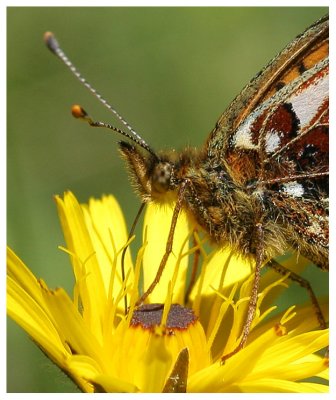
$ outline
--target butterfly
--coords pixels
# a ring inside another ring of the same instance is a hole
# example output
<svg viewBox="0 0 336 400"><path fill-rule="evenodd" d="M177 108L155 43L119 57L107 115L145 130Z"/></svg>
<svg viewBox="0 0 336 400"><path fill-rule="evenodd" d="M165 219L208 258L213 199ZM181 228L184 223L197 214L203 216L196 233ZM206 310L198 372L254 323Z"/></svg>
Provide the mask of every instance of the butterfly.
<svg viewBox="0 0 336 400"><path fill-rule="evenodd" d="M247 313L246 321L239 345L227 358L244 346L248 336L256 307L261 268L267 261L282 273L281 267L272 259L292 248L312 261L322 269L328 270L328 207L329 101L328 88L329 66L328 48L329 40L329 18L325 15L290 43L242 90L220 117L203 147L196 149L187 148L179 152L155 152L79 73L61 49L51 32L45 35L45 40L50 50L58 56L87 88L124 123L130 133L124 132L108 124L93 121L80 105L72 108L73 116L84 119L92 126L110 128L131 139L119 143L120 151L126 162L133 185L142 199L143 204L149 201L164 202L174 198L176 202L165 253L159 266L155 279L138 301L137 305L141 306L158 282L171 251L176 223L180 210L184 209L197 228L208 236L212 242L221 247L229 247L242 256L253 260L255 264L254 280ZM300 281L296 276L292 275L292 279Z"/></svg>

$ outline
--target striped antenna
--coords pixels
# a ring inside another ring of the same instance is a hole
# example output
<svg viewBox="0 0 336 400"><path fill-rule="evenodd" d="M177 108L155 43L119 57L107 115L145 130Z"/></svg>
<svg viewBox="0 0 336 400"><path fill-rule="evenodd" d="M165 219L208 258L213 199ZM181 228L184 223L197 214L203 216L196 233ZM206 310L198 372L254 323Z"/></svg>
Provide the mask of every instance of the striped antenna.
<svg viewBox="0 0 336 400"><path fill-rule="evenodd" d="M84 78L71 61L63 51L59 45L57 40L52 32L46 32L44 35L44 40L49 50L59 58L70 70L75 76L96 98L118 118L131 133L131 135L123 131L108 124L101 122L94 122L90 119L91 123L88 121L91 126L101 127L105 127L111 129L120 134L127 137L136 143L157 158L158 158L154 151L150 147L134 129L130 125L103 97L103 96L94 89L88 81ZM74 116L77 117L76 113L72 112ZM85 114L87 113L82 109ZM88 120L89 118L83 118Z"/></svg>

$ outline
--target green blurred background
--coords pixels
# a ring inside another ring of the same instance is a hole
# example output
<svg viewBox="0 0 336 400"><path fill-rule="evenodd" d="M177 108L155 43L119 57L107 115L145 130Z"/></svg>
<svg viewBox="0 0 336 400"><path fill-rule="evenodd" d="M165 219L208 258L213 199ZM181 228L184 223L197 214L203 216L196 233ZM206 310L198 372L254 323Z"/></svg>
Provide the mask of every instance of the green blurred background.
<svg viewBox="0 0 336 400"><path fill-rule="evenodd" d="M71 293L72 275L67 256L56 248L63 240L52 196L70 188L83 203L91 196L100 196L104 193L113 193L121 203L130 224L139 206L139 201L130 188L124 166L118 155L116 143L119 137L107 134L102 130L94 130L72 118L69 107L76 102L82 104L94 118L118 125L112 115L78 83L66 68L45 47L42 40L43 33L48 30L53 31L66 52L87 78L120 112L154 149L169 148L181 148L186 145L200 146L229 102L253 76L280 50L294 37L327 12L325 8L39 8L10 8L7 13L8 143L8 243L38 277L42 277L50 287L63 286ZM72 392L77 390L40 351L16 324L8 319L7 352L7 392ZM326 290L327 276L312 268L310 279L321 284L316 291ZM303 290L299 289L294 292L305 298Z"/></svg>

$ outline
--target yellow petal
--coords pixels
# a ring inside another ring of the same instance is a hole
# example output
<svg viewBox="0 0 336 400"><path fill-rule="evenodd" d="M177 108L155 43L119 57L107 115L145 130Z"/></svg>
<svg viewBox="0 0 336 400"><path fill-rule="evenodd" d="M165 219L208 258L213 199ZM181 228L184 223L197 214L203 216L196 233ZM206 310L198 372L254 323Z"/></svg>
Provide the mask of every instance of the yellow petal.
<svg viewBox="0 0 336 400"><path fill-rule="evenodd" d="M169 230L172 222L173 207L170 205L158 206L152 203L149 203L146 210L144 225L144 237L148 244L145 251L143 260L144 282L144 291L151 284L155 276L166 248ZM188 242L185 243L190 230L185 212L181 212L178 219L173 240L173 249L172 253L169 257L161 278L154 291L150 296L150 302L155 303L164 303L167 293L168 284L171 280L180 255L188 250ZM178 266L178 275L175 286L173 290L173 302L183 302L186 278L186 273L188 265L188 256L181 259Z"/></svg>
<svg viewBox="0 0 336 400"><path fill-rule="evenodd" d="M72 352L76 354L81 354L88 355L101 364L104 364L104 355L98 342L97 339L90 330L90 326L88 326L64 290L60 288L52 291L45 288L43 291L43 295L48 307L53 315L58 331L61 332L64 339L71 347Z"/></svg>
<svg viewBox="0 0 336 400"><path fill-rule="evenodd" d="M287 380L276 379L272 379L264 378L256 381L248 382L242 382L236 390L247 393L327 393L329 390L328 386L319 384L295 382Z"/></svg>
<svg viewBox="0 0 336 400"><path fill-rule="evenodd" d="M196 373L190 377L188 385L188 391L193 392L224 392L231 391L231 386L244 380L253 369L268 346L270 346L278 337L278 330L273 328L263 334L255 341L247 346L232 357L227 360L224 365L221 365L219 361L204 369Z"/></svg>
<svg viewBox="0 0 336 400"><path fill-rule="evenodd" d="M154 392L161 392L172 366L173 361L171 351L165 347L165 342L160 336L150 335L147 344L147 348L141 359L135 372L134 380L141 389L141 391L149 393Z"/></svg>
<svg viewBox="0 0 336 400"><path fill-rule="evenodd" d="M41 292L40 287L36 278L17 255L9 248L7 248L7 276L17 283L17 285L21 287L23 291L38 303L41 303L43 300Z"/></svg>
<svg viewBox="0 0 336 400"><path fill-rule="evenodd" d="M36 301L15 282L12 278L8 277L7 284L7 311L9 316L19 324L44 351L48 354L50 358L60 366L64 366L64 361L68 354L64 342L62 341L58 331L49 315L48 310L43 309Z"/></svg>
<svg viewBox="0 0 336 400"><path fill-rule="evenodd" d="M89 381L94 385L96 392L115 393L136 393L140 390L133 384L129 382L123 381L114 377L107 375L97 375Z"/></svg>
<svg viewBox="0 0 336 400"><path fill-rule="evenodd" d="M81 301L83 305L83 317L89 325L91 330L98 339L102 342L102 335L101 322L104 317L106 302L106 295L100 269L92 242L85 221L82 210L75 197L69 192L64 194L64 200L57 196L55 198L67 246L70 252L75 255L71 259L77 283L79 287Z"/></svg>
<svg viewBox="0 0 336 400"><path fill-rule="evenodd" d="M232 253L232 251L228 249L218 249L209 260L204 267L205 267L205 272L202 293L203 296L214 294L214 288L220 290L224 287L231 287L235 283L243 280L252 274L251 263ZM193 293L197 291L199 283L198 281L193 291Z"/></svg>
<svg viewBox="0 0 336 400"><path fill-rule="evenodd" d="M111 281L111 271L115 268L116 272L113 278L113 289L110 295L116 298L120 292L122 286L121 265L121 252L127 241L128 235L124 218L119 205L115 198L111 196L103 196L101 200L94 199L90 199L89 207L83 207L85 219L97 258L104 284L106 294L108 297ZM133 281L133 266L129 250L127 250L125 258L125 275L128 274L131 282Z"/></svg>
<svg viewBox="0 0 336 400"><path fill-rule="evenodd" d="M294 336L290 335L283 337L266 350L263 355L263 363L259 364L259 368L262 366L267 367L272 370L281 366L286 366L310 354L312 354L328 346L329 340L328 329L321 331L313 331Z"/></svg>

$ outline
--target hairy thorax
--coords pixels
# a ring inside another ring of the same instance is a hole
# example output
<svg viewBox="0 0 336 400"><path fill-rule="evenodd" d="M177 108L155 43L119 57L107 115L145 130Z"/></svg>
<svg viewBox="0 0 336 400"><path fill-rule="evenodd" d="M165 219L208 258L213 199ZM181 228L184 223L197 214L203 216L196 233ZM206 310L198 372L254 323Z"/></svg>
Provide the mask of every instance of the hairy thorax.
<svg viewBox="0 0 336 400"><path fill-rule="evenodd" d="M284 227L279 223L280 217L275 210L271 209L266 196L261 190L251 192L238 186L232 179L224 167L210 168L205 167L196 169L191 166L184 177L190 181L185 201L185 207L196 224L207 234L211 241L223 247L228 246L241 255L254 257L256 252L256 224L263 223L265 258L269 259L277 254L283 253L288 247L288 238L286 239L284 233Z"/></svg>

